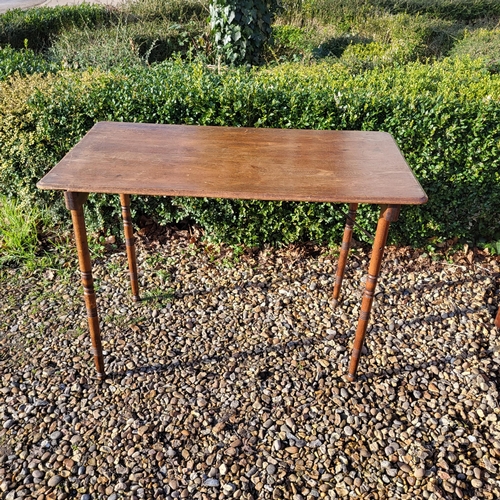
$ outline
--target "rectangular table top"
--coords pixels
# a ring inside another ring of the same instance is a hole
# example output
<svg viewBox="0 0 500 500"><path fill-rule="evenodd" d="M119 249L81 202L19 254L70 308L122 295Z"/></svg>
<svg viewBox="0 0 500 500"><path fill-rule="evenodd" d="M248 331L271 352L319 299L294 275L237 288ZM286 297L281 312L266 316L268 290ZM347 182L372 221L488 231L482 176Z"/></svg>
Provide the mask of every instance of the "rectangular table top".
<svg viewBox="0 0 500 500"><path fill-rule="evenodd" d="M380 132L245 128L100 122L37 184L38 188L93 193L111 193L272 200L393 204L421 204L427 202L427 196L411 171L391 135Z"/></svg>

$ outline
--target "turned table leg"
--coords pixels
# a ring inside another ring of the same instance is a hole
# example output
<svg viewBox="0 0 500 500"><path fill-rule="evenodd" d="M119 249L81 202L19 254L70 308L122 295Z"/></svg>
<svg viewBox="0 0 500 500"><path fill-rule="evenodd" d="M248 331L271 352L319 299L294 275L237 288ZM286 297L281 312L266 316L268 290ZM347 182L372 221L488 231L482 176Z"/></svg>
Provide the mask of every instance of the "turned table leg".
<svg viewBox="0 0 500 500"><path fill-rule="evenodd" d="M96 302L96 297L94 289L91 264L84 218L83 205L88 197L88 193L65 192L65 196L66 206L71 212L77 249L82 282L87 313L88 322L92 345L92 351L98 379L103 379L105 375L99 321Z"/></svg>
<svg viewBox="0 0 500 500"><path fill-rule="evenodd" d="M372 251L367 279L365 289L362 300L361 309L350 362L348 374L348 379L352 381L355 380L361 352L365 337L374 295L379 274L384 251L387 239L390 223L395 222L398 218L400 209L400 205L388 205L382 207Z"/></svg>
<svg viewBox="0 0 500 500"><path fill-rule="evenodd" d="M352 236L358 205L356 202L349 205L349 211L346 219L346 223L339 258L335 282L332 299L332 305L335 306L338 304L342 282L344 277L344 273L351 244Z"/></svg>
<svg viewBox="0 0 500 500"><path fill-rule="evenodd" d="M126 194L120 194L121 207L125 238L126 249L128 261L131 288L134 302L139 300L139 293L137 269L135 246L135 242L133 234L133 229L130 211L130 195Z"/></svg>

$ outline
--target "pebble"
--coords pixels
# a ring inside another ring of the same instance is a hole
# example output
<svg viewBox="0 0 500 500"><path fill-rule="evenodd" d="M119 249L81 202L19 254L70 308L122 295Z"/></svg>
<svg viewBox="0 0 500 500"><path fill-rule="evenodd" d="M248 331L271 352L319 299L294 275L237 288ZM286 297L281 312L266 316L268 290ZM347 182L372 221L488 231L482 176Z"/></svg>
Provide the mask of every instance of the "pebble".
<svg viewBox="0 0 500 500"><path fill-rule="evenodd" d="M211 487L219 487L220 483L218 479L213 478L209 478L205 480L204 485L204 486Z"/></svg>
<svg viewBox="0 0 500 500"><path fill-rule="evenodd" d="M236 486L232 483L226 483L223 487L224 492L227 494L233 493L236 489Z"/></svg>
<svg viewBox="0 0 500 500"><path fill-rule="evenodd" d="M424 477L425 473L425 469L423 468L417 468L414 472L414 477L417 479L421 479Z"/></svg>
<svg viewBox="0 0 500 500"><path fill-rule="evenodd" d="M266 472L270 475L274 475L276 471L276 466L272 464L269 464L266 468Z"/></svg>
<svg viewBox="0 0 500 500"><path fill-rule="evenodd" d="M438 494L457 498L500 499L500 487L497 482L500 442L496 433L500 333L491 324L500 296L494 277L500 272L498 257L486 257L474 269L456 258L456 262L434 261L411 249L387 248L356 383L346 383L345 379L369 252L355 247L347 268L340 302L334 310L330 303L337 259L327 247L308 252L307 245L249 251L233 260L231 248L194 241L188 231L168 229L159 240L139 235L138 254L141 292L148 300L134 304L130 299L125 251L100 257L94 264L108 380L96 384L78 273L70 262L46 284L43 272L7 269L3 284L2 331L6 331L0 359L0 415L3 429L0 450L0 489L4 498L98 498L165 499L261 498L305 500L353 496L361 498L433 498Z"/></svg>
<svg viewBox="0 0 500 500"><path fill-rule="evenodd" d="M14 426L15 424L15 420L11 419L9 419L5 421L3 425L3 428L7 430Z"/></svg>
<svg viewBox="0 0 500 500"><path fill-rule="evenodd" d="M478 489L483 487L483 482L480 480L475 478L471 480L471 484L474 488Z"/></svg>
<svg viewBox="0 0 500 500"><path fill-rule="evenodd" d="M264 429L268 429L272 426L274 425L274 421L272 419L268 419L264 422L263 427Z"/></svg>
<svg viewBox="0 0 500 500"><path fill-rule="evenodd" d="M59 475L54 475L49 479L47 484L48 484L49 487L54 487L58 485L62 480L63 478Z"/></svg>
<svg viewBox="0 0 500 500"><path fill-rule="evenodd" d="M62 432L60 431L55 431L49 436L51 440L57 440L62 436Z"/></svg>
<svg viewBox="0 0 500 500"><path fill-rule="evenodd" d="M498 470L498 467L494 465L493 464L489 459L485 458L483 458L483 464L485 469L492 474L496 474Z"/></svg>

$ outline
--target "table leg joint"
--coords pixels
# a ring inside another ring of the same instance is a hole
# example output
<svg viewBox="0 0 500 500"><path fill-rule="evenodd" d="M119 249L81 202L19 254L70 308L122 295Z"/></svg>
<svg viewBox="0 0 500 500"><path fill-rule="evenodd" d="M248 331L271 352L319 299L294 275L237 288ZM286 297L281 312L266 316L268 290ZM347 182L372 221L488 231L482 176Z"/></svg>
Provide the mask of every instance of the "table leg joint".
<svg viewBox="0 0 500 500"><path fill-rule="evenodd" d="M399 218L401 205L386 205L382 206L382 210L383 218L388 222L396 222Z"/></svg>
<svg viewBox="0 0 500 500"><path fill-rule="evenodd" d="M89 193L65 191L64 195L66 207L69 210L78 210L88 200Z"/></svg>

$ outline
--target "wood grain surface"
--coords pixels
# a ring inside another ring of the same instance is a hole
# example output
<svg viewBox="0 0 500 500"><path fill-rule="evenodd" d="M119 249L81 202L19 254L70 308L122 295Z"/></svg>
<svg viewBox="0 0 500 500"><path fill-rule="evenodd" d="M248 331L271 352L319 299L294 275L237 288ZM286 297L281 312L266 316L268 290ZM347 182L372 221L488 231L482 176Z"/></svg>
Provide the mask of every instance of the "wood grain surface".
<svg viewBox="0 0 500 500"><path fill-rule="evenodd" d="M273 200L394 204L421 204L427 202L427 196L411 171L392 137L383 132L303 130L217 127L100 122L38 183L38 188L83 192Z"/></svg>

